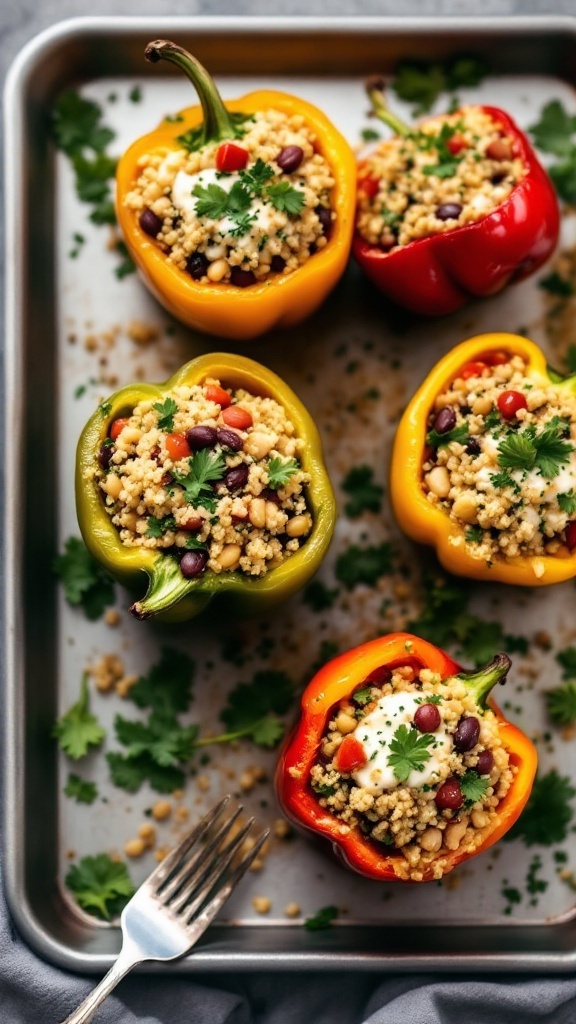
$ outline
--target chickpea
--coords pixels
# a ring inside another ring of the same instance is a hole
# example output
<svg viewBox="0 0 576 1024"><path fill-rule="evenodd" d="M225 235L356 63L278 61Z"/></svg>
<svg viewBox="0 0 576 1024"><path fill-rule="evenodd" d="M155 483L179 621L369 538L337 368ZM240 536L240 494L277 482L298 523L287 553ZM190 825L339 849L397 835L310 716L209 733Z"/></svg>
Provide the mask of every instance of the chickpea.
<svg viewBox="0 0 576 1024"><path fill-rule="evenodd" d="M159 800L161 801L156 801L152 808L152 817L156 820L164 820L170 815L172 808L171 803L166 800Z"/></svg>
<svg viewBox="0 0 576 1024"><path fill-rule="evenodd" d="M206 273L210 281L216 283L224 279L228 273L228 264L226 260L222 259L218 259L209 264Z"/></svg>
<svg viewBox="0 0 576 1024"><path fill-rule="evenodd" d="M440 498L446 498L450 490L450 480L448 472L445 466L436 466L430 472L426 474L425 479L427 485L430 491Z"/></svg>
<svg viewBox="0 0 576 1024"><path fill-rule="evenodd" d="M256 460L264 458L274 446L274 436L260 432L252 432L244 443L244 450Z"/></svg>
<svg viewBox="0 0 576 1024"><path fill-rule="evenodd" d="M124 847L124 851L126 855L132 858L137 858L141 856L146 848L147 845L143 838L140 837L129 840Z"/></svg>
<svg viewBox="0 0 576 1024"><path fill-rule="evenodd" d="M456 498L452 507L452 511L457 518L467 523L477 523L477 512L476 503L470 492L465 492Z"/></svg>
<svg viewBox="0 0 576 1024"><path fill-rule="evenodd" d="M311 528L311 523L309 515L305 514L300 514L289 519L286 525L286 532L289 537L299 537L303 536L309 532Z"/></svg>
<svg viewBox="0 0 576 1024"><path fill-rule="evenodd" d="M444 844L446 848L453 851L458 849L468 826L468 818L464 817L459 821L453 822L446 826L444 837Z"/></svg>
<svg viewBox="0 0 576 1024"><path fill-rule="evenodd" d="M489 413L493 406L493 400L486 395L481 395L475 399L472 405L472 410L473 414L485 416Z"/></svg>
<svg viewBox="0 0 576 1024"><path fill-rule="evenodd" d="M420 847L427 852L437 852L440 848L442 844L442 834L441 830L435 827L428 827L422 834L420 838Z"/></svg>
<svg viewBox="0 0 576 1024"><path fill-rule="evenodd" d="M357 726L357 720L345 712L341 711L337 716L336 721L336 727L339 732L344 735L348 734L354 731Z"/></svg>
<svg viewBox="0 0 576 1024"><path fill-rule="evenodd" d="M122 489L122 483L120 477L113 473L109 473L106 478L103 484L103 489L108 495L114 499L118 498Z"/></svg>
<svg viewBox="0 0 576 1024"><path fill-rule="evenodd" d="M239 544L227 544L222 550L219 556L218 560L223 570L224 569L229 570L235 567L239 561L242 549Z"/></svg>
<svg viewBox="0 0 576 1024"><path fill-rule="evenodd" d="M250 521L255 528L261 529L265 526L266 520L266 501L262 498L255 498L250 502L249 511L249 515Z"/></svg>

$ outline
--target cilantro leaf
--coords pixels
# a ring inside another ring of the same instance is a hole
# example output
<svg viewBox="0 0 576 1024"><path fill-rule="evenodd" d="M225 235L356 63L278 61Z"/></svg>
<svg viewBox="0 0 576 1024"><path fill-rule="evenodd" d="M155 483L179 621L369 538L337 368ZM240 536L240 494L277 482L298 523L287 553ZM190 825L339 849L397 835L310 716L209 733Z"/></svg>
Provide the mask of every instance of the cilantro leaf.
<svg viewBox="0 0 576 1024"><path fill-rule="evenodd" d="M265 196L279 212L284 212L291 216L296 216L300 214L305 204L305 197L302 191L293 187L289 182L284 180L268 186L265 191Z"/></svg>
<svg viewBox="0 0 576 1024"><path fill-rule="evenodd" d="M381 133L371 128L363 128L360 134L362 141L367 143L373 141L378 141L381 137Z"/></svg>
<svg viewBox="0 0 576 1024"><path fill-rule="evenodd" d="M290 458L285 461L278 457L275 457L269 460L267 469L268 469L269 486L275 490L285 485L292 476L300 469L300 464L296 459Z"/></svg>
<svg viewBox="0 0 576 1024"><path fill-rule="evenodd" d="M464 87L473 87L479 85L489 73L489 67L482 57L472 54L457 56L449 61L445 69L448 90L455 90Z"/></svg>
<svg viewBox="0 0 576 1024"><path fill-rule="evenodd" d="M572 489L571 491L557 494L557 499L560 509L569 515L572 515L576 510L576 492Z"/></svg>
<svg viewBox="0 0 576 1024"><path fill-rule="evenodd" d="M169 515L159 518L152 515L148 517L146 535L155 538L161 538L167 531L176 529L176 522L174 516Z"/></svg>
<svg viewBox="0 0 576 1024"><path fill-rule="evenodd" d="M73 894L79 906L98 917L108 920L118 915L135 891L125 864L112 860L107 853L82 858L78 865L72 865L65 879L65 883Z"/></svg>
<svg viewBox="0 0 576 1024"><path fill-rule="evenodd" d="M441 163L433 164L427 164L422 167L422 172L427 176L435 176L441 179L452 177L458 172L459 160L450 160Z"/></svg>
<svg viewBox="0 0 576 1024"><path fill-rule="evenodd" d="M551 166L548 171L560 198L570 205L576 205L576 151L572 158Z"/></svg>
<svg viewBox="0 0 576 1024"><path fill-rule="evenodd" d="M163 402L154 403L153 408L158 414L158 428L163 431L172 432L174 428L174 416L178 411L178 406L175 400L168 396Z"/></svg>
<svg viewBox="0 0 576 1024"><path fill-rule="evenodd" d="M64 794L74 799L78 803L84 803L90 805L95 801L98 795L98 790L96 784L91 781L84 780L74 773L69 773L67 784L64 788Z"/></svg>
<svg viewBox="0 0 576 1024"><path fill-rule="evenodd" d="M483 777L473 770L468 770L459 780L460 788L465 798L466 802L469 806L482 799L486 792L490 782L489 777Z"/></svg>
<svg viewBox="0 0 576 1024"><path fill-rule="evenodd" d="M231 734L241 734L252 738L254 742L264 746L274 746L285 729L277 716L283 716L292 705L295 695L295 685L284 672L271 670L256 672L251 683L240 683L229 693L227 704L219 716Z"/></svg>
<svg viewBox="0 0 576 1024"><path fill-rule="evenodd" d="M508 471L504 471L495 474L491 474L490 479L492 484L495 488L502 489L506 487L510 487L517 493L519 493L521 489L519 485L510 475Z"/></svg>
<svg viewBox="0 0 576 1024"><path fill-rule="evenodd" d="M183 787L185 780L184 772L179 768L171 766L159 766L149 754L144 753L136 757L128 757L116 752L109 752L106 756L109 765L111 779L114 785L133 793L138 791L143 782L148 781L151 788L160 793L167 794Z"/></svg>
<svg viewBox="0 0 576 1024"><path fill-rule="evenodd" d="M303 601L316 612L320 612L328 609L332 607L338 595L338 588L330 589L322 582L318 580L314 580L305 589L303 595Z"/></svg>
<svg viewBox="0 0 576 1024"><path fill-rule="evenodd" d="M561 650L556 653L556 661L560 664L563 669L563 679L569 679L576 678L576 647L569 646Z"/></svg>
<svg viewBox="0 0 576 1024"><path fill-rule="evenodd" d="M342 489L351 496L345 507L345 514L352 518L361 514L365 509L377 513L381 510L381 504L384 491L383 487L373 481L373 469L366 465L360 465L352 468L342 482Z"/></svg>
<svg viewBox="0 0 576 1024"><path fill-rule="evenodd" d="M548 713L552 721L560 725L569 725L576 722L576 681L570 680L557 687L545 692L545 697Z"/></svg>
<svg viewBox="0 0 576 1024"><path fill-rule="evenodd" d="M546 277L539 280L538 286L550 294L555 296L568 297L574 294L574 286L571 281L563 277L558 272L554 271Z"/></svg>
<svg viewBox="0 0 576 1024"><path fill-rule="evenodd" d="M465 532L465 538L468 543L473 544L481 544L483 539L483 530L481 526L477 525L473 525L468 527Z"/></svg>
<svg viewBox="0 0 576 1024"><path fill-rule="evenodd" d="M195 206L195 211L198 217L206 217L216 220L223 218L228 211L229 193L219 185L211 183L206 186L196 185L191 194L198 199Z"/></svg>
<svg viewBox="0 0 576 1024"><path fill-rule="evenodd" d="M353 544L336 559L335 577L351 591L355 586L363 583L372 587L381 576L390 574L392 570L392 545L388 542L384 542L377 546L369 546L362 548Z"/></svg>
<svg viewBox="0 0 576 1024"><path fill-rule="evenodd" d="M462 444L467 441L469 434L468 428L466 424L460 424L448 431L440 433L433 429L428 432L426 436L426 444L433 448L438 448L449 444L454 441Z"/></svg>
<svg viewBox="0 0 576 1024"><path fill-rule="evenodd" d="M129 698L141 709L150 708L159 715L172 716L187 710L192 698L191 689L196 666L187 654L168 647L163 646L160 661L151 667L147 675L140 678L130 689Z"/></svg>
<svg viewBox="0 0 576 1024"><path fill-rule="evenodd" d="M112 130L100 124L102 113L101 107L93 101L83 98L75 90L68 90L60 94L54 106L52 118L53 133L57 147L70 157L81 154L87 149L101 154L116 135Z"/></svg>
<svg viewBox="0 0 576 1024"><path fill-rule="evenodd" d="M569 461L570 453L574 450L574 446L559 435L563 425L551 422L538 434L530 427L518 433L509 433L498 445L498 462L501 467L529 471L537 466L543 476L550 479L558 474L562 465Z"/></svg>
<svg viewBox="0 0 576 1024"><path fill-rule="evenodd" d="M314 931L323 930L329 928L339 915L339 909L335 906L325 906L317 911L314 915L308 918L304 922L304 927L309 931Z"/></svg>
<svg viewBox="0 0 576 1024"><path fill-rule="evenodd" d="M52 736L57 739L59 747L72 759L77 760L85 756L91 747L96 747L100 745L105 737L105 731L100 725L97 718L89 712L89 697L87 672L82 675L80 698L72 707L58 719L52 730Z"/></svg>
<svg viewBox="0 0 576 1024"><path fill-rule="evenodd" d="M100 617L106 607L114 602L114 585L112 579L93 557L80 539L70 536L65 542L63 554L56 557L53 563L53 570L63 583L66 600L73 606L81 606L87 618L93 621Z"/></svg>
<svg viewBox="0 0 576 1024"><path fill-rule="evenodd" d="M569 115L559 100L552 100L542 109L539 121L528 129L537 147L542 151L564 157L572 155L574 148L574 144L571 139L572 134L576 131L576 116Z"/></svg>
<svg viewBox="0 0 576 1024"><path fill-rule="evenodd" d="M398 98L414 104L412 112L415 116L428 112L446 85L446 78L443 69L439 64L421 63L410 61L403 61L398 65L392 87Z"/></svg>
<svg viewBox="0 0 576 1024"><path fill-rule="evenodd" d="M498 464L503 467L528 471L535 467L536 457L536 451L533 440L525 431L521 433L509 433L499 444Z"/></svg>
<svg viewBox="0 0 576 1024"><path fill-rule="evenodd" d="M263 188L274 174L273 168L259 157L251 167L245 169L240 172L241 181L250 189L255 196L260 196Z"/></svg>
<svg viewBox="0 0 576 1024"><path fill-rule="evenodd" d="M223 478L226 467L224 456L220 453L216 453L206 449L202 449L194 454L189 460L189 471L186 475L172 470L173 479L185 489L185 499L188 504L204 504L207 498L211 505L213 501L213 492L209 483Z"/></svg>
<svg viewBox="0 0 576 1024"><path fill-rule="evenodd" d="M352 697L353 702L360 706L364 706L372 701L372 686L364 686L366 687L361 687L353 692Z"/></svg>
<svg viewBox="0 0 576 1024"><path fill-rule="evenodd" d="M175 717L168 717L152 712L146 724L140 721L130 721L117 714L114 724L117 739L127 748L125 756L131 759L146 754L160 767L173 767L190 759L194 750L198 733L198 726L180 727Z"/></svg>
<svg viewBox="0 0 576 1024"><path fill-rule="evenodd" d="M405 724L401 724L396 730L389 746L391 752L387 758L387 765L392 767L394 776L400 782L405 782L412 771L422 771L425 764L431 757L430 745L434 742L434 735L425 733L421 734L415 729L409 729Z"/></svg>
<svg viewBox="0 0 576 1024"><path fill-rule="evenodd" d="M109 181L114 177L117 161L101 153L90 159L80 156L73 157L73 165L76 177L75 187L78 198L83 202L97 204L104 200L108 200L110 195Z"/></svg>
<svg viewBox="0 0 576 1024"><path fill-rule="evenodd" d="M549 846L563 841L567 838L568 830L573 818L574 811L570 803L576 792L569 777L559 775L555 768L544 775L537 776L528 802L518 821L508 833L506 839L521 838L526 846L539 845Z"/></svg>

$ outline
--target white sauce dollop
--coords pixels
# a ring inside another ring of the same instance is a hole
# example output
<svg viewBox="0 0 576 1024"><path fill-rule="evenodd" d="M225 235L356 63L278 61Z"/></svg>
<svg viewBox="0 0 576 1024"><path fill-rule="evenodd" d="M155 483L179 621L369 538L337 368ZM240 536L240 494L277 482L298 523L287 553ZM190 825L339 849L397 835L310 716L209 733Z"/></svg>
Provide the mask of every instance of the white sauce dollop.
<svg viewBox="0 0 576 1024"><path fill-rule="evenodd" d="M199 185L205 188L212 184L216 184L228 193L236 181L240 181L240 175L235 172L223 174L212 167L201 171L193 175L189 175L182 171L177 173L172 186L172 202L188 222L199 221L196 212L198 197L193 195L193 190ZM273 236L286 224L287 217L279 216L271 203L267 203L260 199L253 199L244 213L254 218L252 223L255 230ZM237 225L230 217L226 216L217 222L219 231L225 240L241 245L251 237L250 231L239 237L230 236L229 232L236 230ZM214 223L209 217L205 220ZM274 219L276 224L271 224Z"/></svg>

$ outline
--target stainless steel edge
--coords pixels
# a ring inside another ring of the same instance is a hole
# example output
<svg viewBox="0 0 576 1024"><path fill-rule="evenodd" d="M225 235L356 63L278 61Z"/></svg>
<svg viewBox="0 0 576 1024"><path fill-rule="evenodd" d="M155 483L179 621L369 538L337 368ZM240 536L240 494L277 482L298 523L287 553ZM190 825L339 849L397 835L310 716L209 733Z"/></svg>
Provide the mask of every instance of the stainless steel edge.
<svg viewBox="0 0 576 1024"><path fill-rule="evenodd" d="M557 34L576 46L576 18L570 16L511 18L310 18L296 24L292 18L83 18L67 20L41 34L22 50L9 72L4 95L5 124L6 334L4 361L4 436L11 439L4 447L5 511L3 600L4 604L4 882L9 909L20 934L42 957L71 970L101 972L111 965L116 953L96 938L87 952L85 927L69 920L56 934L48 925L49 915L39 913L28 888L25 810L29 794L26 725L30 708L25 666L32 652L41 664L43 652L26 650L24 583L25 556L22 505L26 492L24 417L27 331L30 315L26 275L31 263L26 195L27 170L26 91L33 75L57 54L74 43L111 39L117 40L171 33L255 35L280 37L288 32L311 37L326 34L343 37L385 33L389 39L399 34L415 40L424 36L450 41L483 33L502 37L512 34L533 38ZM396 951L380 952L380 929L365 929L351 940L352 930L338 927L313 937L302 935L302 928L285 926L279 951L270 952L270 929L252 929L242 949L235 940L239 930L215 927L193 956L175 965L174 970L303 970L478 971L567 972L576 966L576 941L573 922L564 922L545 949L545 929L507 928L505 942L500 939L494 952L479 952L453 928L451 941L441 953L411 953L407 936L395 934ZM55 890L49 894L50 907L65 915L65 907ZM69 939L75 927L84 941L76 949ZM430 949L437 946L430 928Z"/></svg>

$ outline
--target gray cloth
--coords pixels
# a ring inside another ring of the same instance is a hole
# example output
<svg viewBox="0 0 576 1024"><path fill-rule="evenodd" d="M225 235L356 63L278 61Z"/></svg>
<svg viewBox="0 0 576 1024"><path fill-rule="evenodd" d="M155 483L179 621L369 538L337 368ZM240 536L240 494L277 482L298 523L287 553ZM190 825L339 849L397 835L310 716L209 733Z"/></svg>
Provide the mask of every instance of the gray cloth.
<svg viewBox="0 0 576 1024"><path fill-rule="evenodd" d="M285 1024L493 1024L574 1024L576 1020L576 980L570 978L480 977L359 974L254 973L200 976L143 973L126 978L98 1013L98 1024ZM549 0L403 0L400 10L396 0L329 0L327 9L326 0L285 0L280 10L271 8L270 0L237 0L228 6L203 0L95 0L0 0L0 73L3 78L11 58L28 39L60 19L81 15L136 14L173 15L261 15L273 13L285 15L445 15L576 14L575 0L555 0L552 10ZM55 1024L65 1018L94 985L95 979L73 975L46 964L30 951L13 929L5 905L0 901L0 1024Z"/></svg>

